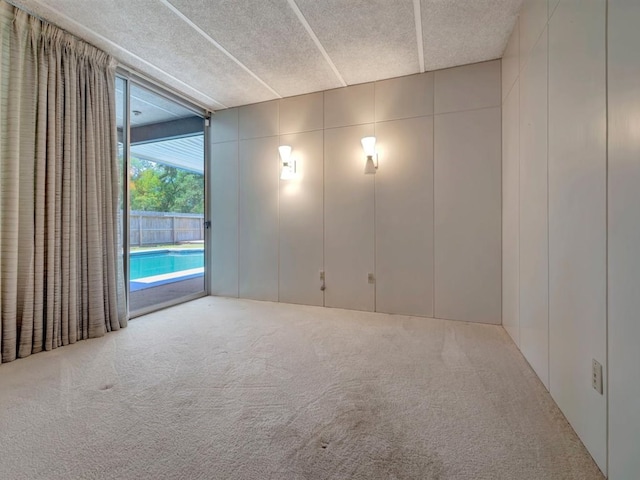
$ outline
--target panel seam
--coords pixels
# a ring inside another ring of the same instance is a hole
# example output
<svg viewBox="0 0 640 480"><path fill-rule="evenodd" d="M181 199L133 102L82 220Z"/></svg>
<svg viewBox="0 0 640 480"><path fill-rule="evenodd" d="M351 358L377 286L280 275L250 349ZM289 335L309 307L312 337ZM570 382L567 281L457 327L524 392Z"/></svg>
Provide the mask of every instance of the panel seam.
<svg viewBox="0 0 640 480"><path fill-rule="evenodd" d="M324 92L322 94L322 174L322 265L323 277L321 286L324 287L322 291L322 306L326 308L326 292L327 276L325 260L326 262L326 239L325 228L326 222L325 217L326 213L325 204L326 200L325 158L325 134L324 121L325 115Z"/></svg>
<svg viewBox="0 0 640 480"><path fill-rule="evenodd" d="M288 4L294 12L316 46L326 61L329 65L343 87L347 87L347 84L338 70L336 66L328 54L305 17L296 3L295 0L287 0Z"/></svg>
<svg viewBox="0 0 640 480"><path fill-rule="evenodd" d="M377 291L378 287L377 264L377 211L376 206L377 202L376 189L376 179L377 175L373 175L373 241L374 260L373 264L374 284L373 307L373 311L377 313ZM374 92L373 99L373 135L376 136L376 82L374 82L373 87Z"/></svg>
<svg viewBox="0 0 640 480"><path fill-rule="evenodd" d="M605 432L606 446L605 444L606 458L605 463L607 476L610 476L610 412L609 393L610 389L609 368L609 264L609 154L609 40L609 0L606 0L605 5L605 373L606 387L605 392Z"/></svg>
<svg viewBox="0 0 640 480"><path fill-rule="evenodd" d="M431 83L431 96L434 112L431 116L432 120L431 124L432 144L432 219L432 313L431 317L436 319L436 183L436 127L435 104L435 74Z"/></svg>
<svg viewBox="0 0 640 480"><path fill-rule="evenodd" d="M236 141L236 169L237 178L236 185L237 189L236 193L237 199L237 207L236 224L237 234L236 244L237 281L237 298L241 298L240 291L240 253L241 255L240 245L241 231L240 227L241 219L241 202L240 204L241 196L240 192L241 170L241 159L240 150L241 142L239 132L239 125L240 111L237 110L236 126L238 134L238 138Z"/></svg>
<svg viewBox="0 0 640 480"><path fill-rule="evenodd" d="M518 128L517 136L518 140L517 165L517 184L518 188L517 213L517 266L518 268L517 277L517 344L522 353L521 323L522 319L521 310L521 293L522 289L521 282L521 194L522 183L521 178L522 148L522 70L520 70L516 81L518 82L518 120L517 124ZM522 30L519 28L519 36ZM519 37L519 44L522 42Z"/></svg>
<svg viewBox="0 0 640 480"><path fill-rule="evenodd" d="M278 223L277 221L278 229L278 244L277 261L278 265L277 272L277 300L279 304L281 301L280 290L281 282L281 238L282 234L281 229L281 192L280 169L280 163L281 161L279 153L279 147L282 143L280 129L280 102L278 102L277 114L278 120L277 119L278 129L278 150L276 166L277 165L276 173L277 175L277 207Z"/></svg>
<svg viewBox="0 0 640 480"><path fill-rule="evenodd" d="M550 274L550 99L550 26L550 18L548 18L546 27L547 33L547 86L546 98L547 114L547 123L546 127L547 141L547 149L546 153L547 163L547 190L546 194L547 206L547 217L546 221L547 225L547 389L551 395L551 335L550 331L551 325L551 318Z"/></svg>

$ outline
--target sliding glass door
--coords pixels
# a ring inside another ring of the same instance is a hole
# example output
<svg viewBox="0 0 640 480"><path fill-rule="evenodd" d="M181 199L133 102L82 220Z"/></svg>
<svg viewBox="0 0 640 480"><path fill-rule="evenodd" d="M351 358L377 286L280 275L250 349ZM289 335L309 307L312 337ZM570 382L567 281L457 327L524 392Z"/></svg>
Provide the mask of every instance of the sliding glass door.
<svg viewBox="0 0 640 480"><path fill-rule="evenodd" d="M126 240L129 312L134 316L205 294L205 203L205 130L204 113L128 79L118 78L118 127L123 166L126 165L126 188L122 188L123 229Z"/></svg>

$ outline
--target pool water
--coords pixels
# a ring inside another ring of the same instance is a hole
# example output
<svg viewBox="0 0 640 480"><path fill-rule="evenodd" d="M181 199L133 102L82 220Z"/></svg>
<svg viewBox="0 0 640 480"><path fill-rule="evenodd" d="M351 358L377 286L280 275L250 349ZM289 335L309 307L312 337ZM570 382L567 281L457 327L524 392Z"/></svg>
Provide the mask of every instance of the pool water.
<svg viewBox="0 0 640 480"><path fill-rule="evenodd" d="M204 267L204 249L191 249L189 250L158 250L138 252L132 252L130 255L130 280L133 280L198 268Z"/></svg>

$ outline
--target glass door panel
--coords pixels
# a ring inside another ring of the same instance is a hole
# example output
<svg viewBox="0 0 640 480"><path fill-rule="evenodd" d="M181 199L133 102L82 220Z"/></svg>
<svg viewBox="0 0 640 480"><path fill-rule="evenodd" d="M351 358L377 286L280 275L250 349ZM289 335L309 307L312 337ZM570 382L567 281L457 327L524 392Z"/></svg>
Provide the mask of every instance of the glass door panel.
<svg viewBox="0 0 640 480"><path fill-rule="evenodd" d="M128 186L129 208L128 212L129 260L128 264L129 310L133 316L205 293L205 235L204 118L184 106L131 82L129 101L129 157Z"/></svg>
<svg viewBox="0 0 640 480"><path fill-rule="evenodd" d="M126 151L128 130L127 115L127 80L120 77L116 77L116 114L118 165L119 169L118 200L118 215L117 219L118 239L117 251L118 253L118 260L123 269L118 269L119 275L124 275L126 278L118 278L119 295L124 295L123 286L126 288L127 263L125 254L126 222L126 192L125 187L127 183L126 162Z"/></svg>

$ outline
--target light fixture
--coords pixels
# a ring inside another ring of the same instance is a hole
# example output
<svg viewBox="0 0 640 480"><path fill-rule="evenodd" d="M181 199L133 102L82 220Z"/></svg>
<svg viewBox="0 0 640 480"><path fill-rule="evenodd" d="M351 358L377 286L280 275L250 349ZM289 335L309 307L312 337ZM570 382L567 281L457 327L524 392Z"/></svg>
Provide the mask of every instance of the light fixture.
<svg viewBox="0 0 640 480"><path fill-rule="evenodd" d="M376 141L376 137L372 136L367 137L363 137L361 140L362 145L366 158L365 170L364 174L375 174L378 167L378 160L376 151L375 147Z"/></svg>
<svg viewBox="0 0 640 480"><path fill-rule="evenodd" d="M296 162L291 156L292 147L287 145L279 146L279 151L281 159L281 171L280 178L283 180L290 180L295 178L296 170Z"/></svg>

